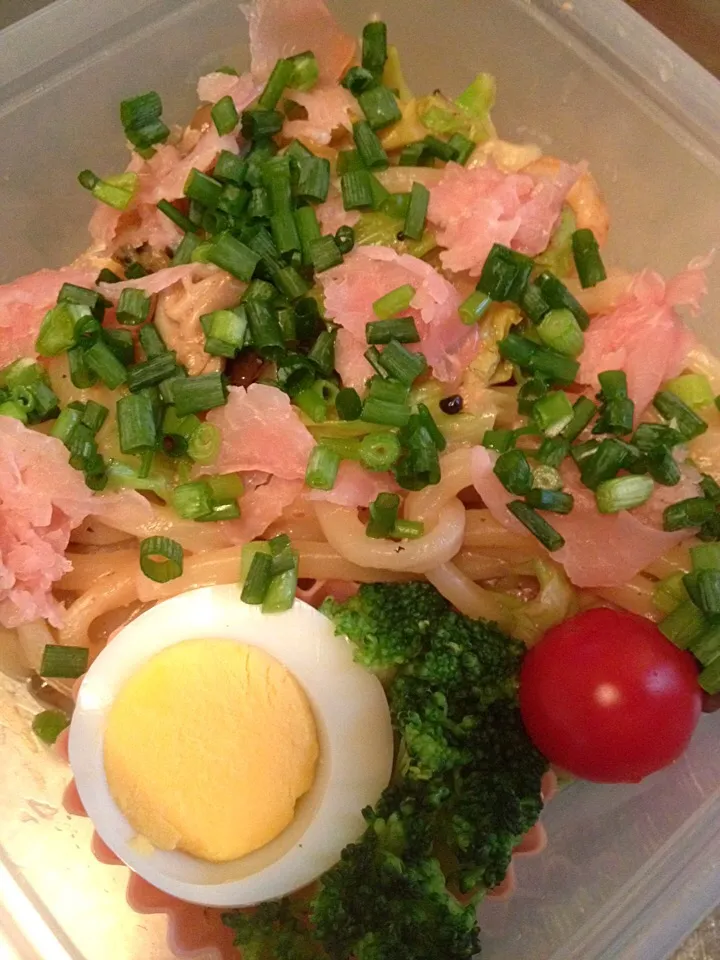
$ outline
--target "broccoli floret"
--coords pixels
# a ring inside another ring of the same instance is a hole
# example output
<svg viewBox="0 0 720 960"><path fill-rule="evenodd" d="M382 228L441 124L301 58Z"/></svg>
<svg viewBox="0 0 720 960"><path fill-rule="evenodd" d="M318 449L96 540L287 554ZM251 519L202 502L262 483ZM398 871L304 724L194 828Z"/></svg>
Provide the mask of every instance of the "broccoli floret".
<svg viewBox="0 0 720 960"><path fill-rule="evenodd" d="M320 609L333 621L337 633L348 637L354 643L356 660L370 669L382 670L409 662L418 655L433 623L450 609L447 601L429 584L417 581L402 584L376 583L363 585L356 596L341 604L328 597Z"/></svg>
<svg viewBox="0 0 720 960"><path fill-rule="evenodd" d="M344 851L340 862L324 876L321 889L314 902L311 918L315 931L333 958L354 958L360 960L468 960L479 948L474 906L462 906L447 890L446 879L439 862L434 857L413 855L414 843L404 843L404 818L396 814L388 821L374 820L361 842L352 845Z"/></svg>
<svg viewBox="0 0 720 960"><path fill-rule="evenodd" d="M276 905L278 913L266 908L233 922L248 960L440 960L469 960L479 950L474 908L477 898L504 878L516 843L538 818L542 806L540 786L547 764L526 735L518 707L517 687L524 646L500 632L494 625L457 614L435 589L426 583L366 584L346 604L327 600L322 609L333 620L337 634L345 634L354 644L358 661L374 669L394 667L387 689L393 725L399 740L394 778L373 810L363 811L368 825L362 837L343 852L340 862L321 878L318 892L306 908L307 932L288 905ZM462 906L449 890L472 894L471 901Z"/></svg>
<svg viewBox="0 0 720 960"><path fill-rule="evenodd" d="M288 898L278 901L269 901L258 906L252 913L235 911L223 915L223 922L235 932L235 944L241 948L243 960L321 960L327 956L320 943L308 934L306 919L306 904L299 903L295 904Z"/></svg>

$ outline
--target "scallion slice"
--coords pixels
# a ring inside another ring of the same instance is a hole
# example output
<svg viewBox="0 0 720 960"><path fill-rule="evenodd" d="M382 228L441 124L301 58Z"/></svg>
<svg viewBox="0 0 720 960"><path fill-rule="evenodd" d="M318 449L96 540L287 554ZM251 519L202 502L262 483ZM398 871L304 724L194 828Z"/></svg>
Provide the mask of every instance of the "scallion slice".
<svg viewBox="0 0 720 960"><path fill-rule="evenodd" d="M86 367L98 376L108 388L115 389L127 381L127 371L125 367L108 344L102 340L98 340L84 351L84 362Z"/></svg>
<svg viewBox="0 0 720 960"><path fill-rule="evenodd" d="M258 100L258 107L264 110L274 110L278 103L285 89L289 84L293 76L294 70L293 62L288 59L279 59L275 65Z"/></svg>
<svg viewBox="0 0 720 960"><path fill-rule="evenodd" d="M200 424L188 438L188 454L194 462L204 465L211 465L216 461L221 447L222 437L219 429L213 424L205 422Z"/></svg>
<svg viewBox="0 0 720 960"><path fill-rule="evenodd" d="M421 376L427 368L427 361L422 353L411 352L396 340L391 339L379 357L379 363L383 370L391 377L407 385L411 385L417 377Z"/></svg>
<svg viewBox="0 0 720 960"><path fill-rule="evenodd" d="M38 672L41 677L48 678L55 678L76 679L82 676L87 670L89 658L89 648L83 647L48 644L44 647L40 668Z"/></svg>
<svg viewBox="0 0 720 960"><path fill-rule="evenodd" d="M207 253L208 261L227 271L243 282L249 282L260 259L260 255L229 233L222 233L214 237Z"/></svg>
<svg viewBox="0 0 720 960"><path fill-rule="evenodd" d="M353 123L353 133L356 146L361 160L367 170L383 170L389 166L389 159L379 139L366 120Z"/></svg>
<svg viewBox="0 0 720 960"><path fill-rule="evenodd" d="M533 480L531 469L526 456L521 450L512 449L500 454L494 466L493 471L507 491L517 496L523 496L530 492Z"/></svg>
<svg viewBox="0 0 720 960"><path fill-rule="evenodd" d="M144 575L151 580L158 583L166 583L181 576L183 569L183 548L179 543L167 537L155 536L140 541L140 567Z"/></svg>
<svg viewBox="0 0 720 960"><path fill-rule="evenodd" d="M715 514L715 504L703 497L696 497L686 499L670 505L663 511L663 529L670 532L700 526Z"/></svg>
<svg viewBox="0 0 720 960"><path fill-rule="evenodd" d="M508 503L508 509L540 542L547 549L551 552L557 551L564 546L565 542L564 538L542 517L528 504L519 500Z"/></svg>
<svg viewBox="0 0 720 960"><path fill-rule="evenodd" d="M410 284L405 284L390 291L381 297L372 304L372 308L375 315L379 320L388 320L396 316L403 311L409 308L416 293L415 288Z"/></svg>
<svg viewBox="0 0 720 960"><path fill-rule="evenodd" d="M415 343L420 342L420 336L413 317L397 317L389 320L372 321L366 324L366 339L369 344L388 344L392 339L400 343Z"/></svg>
<svg viewBox="0 0 720 960"><path fill-rule="evenodd" d="M410 201L403 228L404 235L413 240L420 240L423 235L430 196L428 188L423 184L416 181L412 186L410 193Z"/></svg>
<svg viewBox="0 0 720 960"><path fill-rule="evenodd" d="M390 89L381 85L375 85L356 95L358 101L368 123L372 130L380 130L400 120L402 116L396 97Z"/></svg>
<svg viewBox="0 0 720 960"><path fill-rule="evenodd" d="M365 468L372 471L388 471L398 460L401 453L401 445L395 434L388 432L367 434L361 441L359 451L360 461Z"/></svg>
<svg viewBox="0 0 720 960"><path fill-rule="evenodd" d="M368 22L363 29L362 40L362 67L378 79L382 76L388 53L387 44L387 26L382 20Z"/></svg>
<svg viewBox="0 0 720 960"><path fill-rule="evenodd" d="M535 509L548 511L560 514L569 514L574 506L574 499L572 495L561 491L535 488L526 495L526 502Z"/></svg>
<svg viewBox="0 0 720 960"><path fill-rule="evenodd" d="M374 501L370 503L369 508L370 518L366 527L366 535L371 538L380 539L388 538L391 534L396 525L400 503L400 498L398 494L384 492L379 494Z"/></svg>
<svg viewBox="0 0 720 960"><path fill-rule="evenodd" d="M409 421L411 412L407 404L381 400L369 395L364 401L360 419L366 422L387 426L404 427Z"/></svg>
<svg viewBox="0 0 720 960"><path fill-rule="evenodd" d="M144 323L148 318L151 304L150 297L142 290L128 287L122 291L117 308L117 321L122 325L130 326Z"/></svg>
<svg viewBox="0 0 720 960"><path fill-rule="evenodd" d="M338 393L335 399L335 404L338 417L342 420L347 421L358 420L362 411L362 401L357 391L353 388L343 388Z"/></svg>
<svg viewBox="0 0 720 960"><path fill-rule="evenodd" d="M183 417L189 414L201 412L225 405L227 401L227 388L221 374L217 372L173 380L172 395L178 417Z"/></svg>
<svg viewBox="0 0 720 960"><path fill-rule="evenodd" d="M545 435L549 437L558 436L569 424L573 417L573 408L566 394L561 391L553 391L538 399L533 405L533 418Z"/></svg>
<svg viewBox="0 0 720 960"><path fill-rule="evenodd" d="M598 243L591 229L579 229L572 234L572 245L573 255L579 279L583 288L589 288L606 279L607 275L600 255Z"/></svg>
<svg viewBox="0 0 720 960"><path fill-rule="evenodd" d="M173 506L177 514L184 519L198 519L211 513L213 505L213 497L209 484L202 480L198 480L178 485L173 492Z"/></svg>
<svg viewBox="0 0 720 960"><path fill-rule="evenodd" d="M305 51L287 58L293 67L293 72L287 85L292 88L304 91L312 89L318 81L319 77L319 66L315 56L311 51Z"/></svg>
<svg viewBox="0 0 720 960"><path fill-rule="evenodd" d="M467 297L459 306L458 311L462 322L468 325L476 324L485 314L493 302L492 298L481 291L476 290Z"/></svg>
<svg viewBox="0 0 720 960"><path fill-rule="evenodd" d="M343 256L339 249L333 235L326 235L314 240L310 244L310 257L315 273L320 273L332 268L340 265L343 261Z"/></svg>
<svg viewBox="0 0 720 960"><path fill-rule="evenodd" d="M589 315L576 298L572 295L564 284L552 273L546 271L539 275L534 282L547 304L553 309L569 309L576 319L582 331L587 330L590 322Z"/></svg>
<svg viewBox="0 0 720 960"><path fill-rule="evenodd" d="M341 177L341 190L344 210L350 210L361 209L372 206L373 198L370 175L366 169L359 169L346 172Z"/></svg>
<svg viewBox="0 0 720 960"><path fill-rule="evenodd" d="M652 494L655 484L650 476L631 476L627 475L603 481L595 489L596 500L598 511L603 514L615 513L640 506L648 500Z"/></svg>
<svg viewBox="0 0 720 960"><path fill-rule="evenodd" d="M533 260L501 244L495 243L492 248L485 262L476 288L499 302L508 301L520 303L524 291L528 283L533 266Z"/></svg>
<svg viewBox="0 0 720 960"><path fill-rule="evenodd" d="M45 710L36 715L33 719L32 724L32 730L39 739L48 745L54 744L57 740L59 736L70 724L70 719L66 714L59 710Z"/></svg>
<svg viewBox="0 0 720 960"><path fill-rule="evenodd" d="M305 479L306 485L314 489L330 490L334 486L340 464L340 457L336 452L321 444L317 444L311 453L306 470Z"/></svg>
<svg viewBox="0 0 720 960"><path fill-rule="evenodd" d="M554 309L546 313L536 327L537 333L540 339L545 345L554 349L560 353L575 358L582 352L584 345L584 335L574 315L568 309Z"/></svg>
<svg viewBox="0 0 720 960"><path fill-rule="evenodd" d="M488 449L491 449L499 453L504 453L513 448L515 443L515 439L513 431L508 429L491 429L485 431L482 441L482 445Z"/></svg>
<svg viewBox="0 0 720 960"><path fill-rule="evenodd" d="M653 400L653 404L658 411L670 424L677 432L682 440L686 442L704 433L708 428L708 423L699 416L674 393L664 390L656 394Z"/></svg>

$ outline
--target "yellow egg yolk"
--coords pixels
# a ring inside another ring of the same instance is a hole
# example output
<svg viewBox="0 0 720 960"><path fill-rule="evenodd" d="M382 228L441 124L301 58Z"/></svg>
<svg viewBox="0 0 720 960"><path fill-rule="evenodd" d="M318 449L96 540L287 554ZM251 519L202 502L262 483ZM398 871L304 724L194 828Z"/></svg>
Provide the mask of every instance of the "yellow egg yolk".
<svg viewBox="0 0 720 960"><path fill-rule="evenodd" d="M178 849L208 861L221 862L237 859L269 843L293 821L296 801L312 787L319 753L317 729L307 697L295 678L280 662L257 648L226 640L186 640L157 653L124 684L109 712L104 744L105 771L112 797L137 833L159 849Z"/></svg>

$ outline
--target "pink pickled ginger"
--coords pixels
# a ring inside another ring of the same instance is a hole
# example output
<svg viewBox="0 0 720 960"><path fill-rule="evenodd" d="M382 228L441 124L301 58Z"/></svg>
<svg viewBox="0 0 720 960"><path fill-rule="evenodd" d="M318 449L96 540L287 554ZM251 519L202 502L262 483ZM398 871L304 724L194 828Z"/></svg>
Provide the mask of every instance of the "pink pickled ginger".
<svg viewBox="0 0 720 960"><path fill-rule="evenodd" d="M21 357L36 357L35 341L46 312L54 306L59 292L65 282L92 288L98 271L70 268L56 270L42 270L22 277L0 287L0 368Z"/></svg>
<svg viewBox="0 0 720 960"><path fill-rule="evenodd" d="M64 555L72 532L93 510L93 495L85 483L82 474L69 465L67 451L60 440L28 429L17 420L0 416L0 445L4 453L0 459L0 625L11 628L45 617L55 626L60 626L63 609L52 595L52 585L73 567Z"/></svg>
<svg viewBox="0 0 720 960"><path fill-rule="evenodd" d="M500 243L533 257L546 249L568 193L580 175L578 169L562 163L554 177L535 177L521 173L504 173L492 166L468 168L448 162L440 182L430 188L429 221L436 226L436 237L440 246L445 248L440 257L443 266L453 272L468 271L471 276L478 276L494 243Z"/></svg>
<svg viewBox="0 0 720 960"><path fill-rule="evenodd" d="M260 95L261 88L249 73L238 76L217 71L206 75L199 79L197 87L198 100L214 104L226 96L231 97L239 113L246 108Z"/></svg>
<svg viewBox="0 0 720 960"><path fill-rule="evenodd" d="M476 353L478 340L477 328L463 325L457 312L462 297L452 284L426 262L407 254L398 254L387 246L360 246L345 258L343 264L321 274L318 279L324 290L326 312L353 338L343 337L336 359L337 368L345 384L357 386L359 378L370 366L360 357L366 349L366 324L377 319L372 308L374 302L387 293L409 283L416 291L406 315L413 315L422 341L417 346L424 354L438 379L447 382L458 379L464 368Z"/></svg>
<svg viewBox="0 0 720 960"><path fill-rule="evenodd" d="M248 387L229 387L228 404L208 412L207 421L217 426L221 433L222 441L218 459L213 465L202 469L201 473L227 473L240 471L259 470L287 480L304 479L308 458L315 444L312 436L300 419L288 396L276 387L263 384L252 384Z"/></svg>
<svg viewBox="0 0 720 960"><path fill-rule="evenodd" d="M623 587L629 580L687 536L687 531L666 533L650 522L643 522L645 516L654 521L658 514L657 508L644 514L639 511L602 515L597 510L593 492L581 484L576 467L566 464L563 469L564 490L575 497L573 510L567 515L544 515L548 521L565 540L565 546L551 554L552 558L562 564L570 580L578 587ZM484 448L480 446L473 448L471 466L474 486L496 520L515 533L531 536L506 508L515 497L507 492L493 472L495 457ZM658 487L648 507L657 496L662 507L695 494L697 486L688 479L674 488Z"/></svg>
<svg viewBox="0 0 720 960"><path fill-rule="evenodd" d="M355 40L341 30L323 0L256 0L243 7L249 26L252 73L257 80L266 80L278 59L311 50L317 58L321 82L332 83L340 79L355 53Z"/></svg>
<svg viewBox="0 0 720 960"><path fill-rule="evenodd" d="M306 119L295 119L286 121L283 128L283 135L289 139L296 138L304 138L318 144L329 144L334 131L341 129L352 132L353 115L357 116L359 111L356 99L343 87L335 85L324 87L318 87L306 92L292 90L292 100L305 110L307 115Z"/></svg>
<svg viewBox="0 0 720 960"><path fill-rule="evenodd" d="M580 368L577 381L599 388L598 374L606 370L623 369L627 375L629 396L634 401L636 418L646 409L663 382L681 372L685 358L694 341L693 336L676 312L675 307L686 304L694 315L698 312L700 300L707 291L705 274L701 265L695 264L667 282L657 273L647 270L636 276L628 292L612 312L593 318L585 337L585 346L580 358Z"/></svg>

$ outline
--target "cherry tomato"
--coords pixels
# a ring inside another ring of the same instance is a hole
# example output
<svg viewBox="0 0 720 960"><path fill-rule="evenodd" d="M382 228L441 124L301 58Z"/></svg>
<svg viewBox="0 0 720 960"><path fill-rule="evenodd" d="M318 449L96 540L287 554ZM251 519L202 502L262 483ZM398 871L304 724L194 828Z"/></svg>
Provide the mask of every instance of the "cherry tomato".
<svg viewBox="0 0 720 960"><path fill-rule="evenodd" d="M637 615L602 608L586 611L549 630L525 658L520 677L520 704L525 727L537 747L551 762L580 778L601 782L635 782L675 761L687 747L700 716L702 699L695 659L669 642L653 623Z"/></svg>

